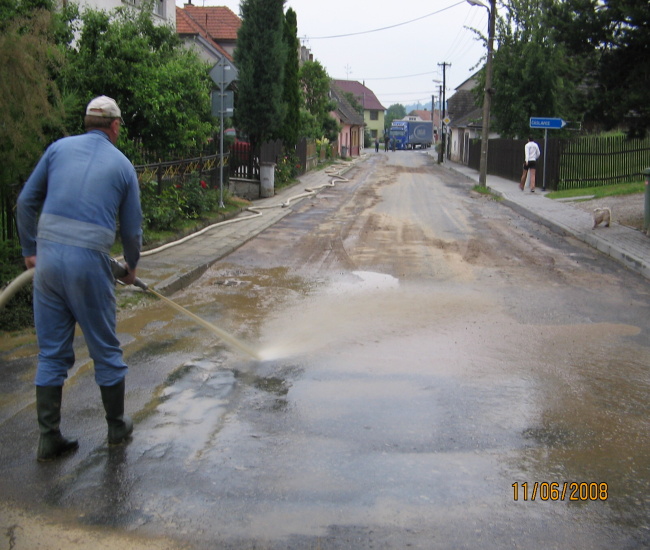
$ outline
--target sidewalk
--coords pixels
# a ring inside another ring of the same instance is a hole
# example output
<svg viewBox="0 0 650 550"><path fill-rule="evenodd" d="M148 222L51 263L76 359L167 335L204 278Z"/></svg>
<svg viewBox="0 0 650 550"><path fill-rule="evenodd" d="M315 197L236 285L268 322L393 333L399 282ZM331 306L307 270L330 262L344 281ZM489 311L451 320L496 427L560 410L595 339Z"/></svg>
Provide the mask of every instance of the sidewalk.
<svg viewBox="0 0 650 550"><path fill-rule="evenodd" d="M567 204L546 198L539 187L534 194L520 191L517 183L492 175L487 175L487 186L496 194L502 197L504 203L522 215L545 225L558 233L571 235L623 264L630 269L650 280L650 237L639 231L618 224L614 221L609 229L602 225L592 230L593 220L589 213ZM478 183L480 173L463 165L448 161L444 164L450 169L462 174Z"/></svg>
<svg viewBox="0 0 650 550"><path fill-rule="evenodd" d="M199 278L209 267L235 250L284 217L292 212L292 206L298 203L309 195L308 189L317 193L322 186L327 186L339 176L344 179L346 174L361 158L351 162L334 164L327 170L313 170L300 177L297 184L279 190L274 197L257 200L248 208L232 218L216 224L177 242L159 248L154 251L143 251L138 267L138 277L161 294L168 296L187 286ZM133 291L140 292L134 287L124 287Z"/></svg>

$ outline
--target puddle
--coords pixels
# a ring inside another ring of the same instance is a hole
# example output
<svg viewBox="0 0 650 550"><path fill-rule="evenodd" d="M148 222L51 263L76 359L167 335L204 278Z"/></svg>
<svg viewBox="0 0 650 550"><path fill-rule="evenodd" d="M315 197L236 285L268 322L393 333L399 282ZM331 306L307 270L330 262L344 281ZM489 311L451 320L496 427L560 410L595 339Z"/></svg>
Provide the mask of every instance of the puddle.
<svg viewBox="0 0 650 550"><path fill-rule="evenodd" d="M324 292L330 292L334 294L368 292L399 288L399 279L390 275L367 271L353 271L350 275L342 280L334 281Z"/></svg>
<svg viewBox="0 0 650 550"><path fill-rule="evenodd" d="M484 311L494 305L485 295L464 289L439 285L435 287L414 283L402 284L393 276L372 272L358 271L335 279L310 295L294 301L290 307L271 316L260 329L259 354L263 360L275 360L286 357L314 353L333 346L340 347L358 345L375 342L386 336L411 328L429 327L433 328L452 319L463 317L471 319L474 314Z"/></svg>

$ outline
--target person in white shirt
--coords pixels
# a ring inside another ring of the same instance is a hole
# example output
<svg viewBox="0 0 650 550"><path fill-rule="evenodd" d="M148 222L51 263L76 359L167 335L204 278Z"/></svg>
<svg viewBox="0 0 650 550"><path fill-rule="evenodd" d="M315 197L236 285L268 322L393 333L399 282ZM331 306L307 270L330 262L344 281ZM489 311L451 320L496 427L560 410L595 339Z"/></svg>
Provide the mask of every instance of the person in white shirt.
<svg viewBox="0 0 650 550"><path fill-rule="evenodd" d="M526 145L525 146L525 157L524 168L530 173L530 189L531 193L535 193L536 162L540 155L540 150L538 145L534 142L532 137L529 137ZM522 177L522 184L519 186L522 191L524 190L525 179Z"/></svg>

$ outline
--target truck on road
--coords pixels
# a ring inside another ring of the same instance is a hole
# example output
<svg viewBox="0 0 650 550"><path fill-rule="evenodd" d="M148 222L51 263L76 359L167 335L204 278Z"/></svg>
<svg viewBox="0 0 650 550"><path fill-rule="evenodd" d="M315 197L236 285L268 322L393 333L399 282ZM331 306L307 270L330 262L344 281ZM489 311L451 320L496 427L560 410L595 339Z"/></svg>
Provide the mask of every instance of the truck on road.
<svg viewBox="0 0 650 550"><path fill-rule="evenodd" d="M391 140L395 140L395 149L401 149L430 148L433 142L433 126L431 122L424 121L400 120L395 120L392 123L389 133Z"/></svg>

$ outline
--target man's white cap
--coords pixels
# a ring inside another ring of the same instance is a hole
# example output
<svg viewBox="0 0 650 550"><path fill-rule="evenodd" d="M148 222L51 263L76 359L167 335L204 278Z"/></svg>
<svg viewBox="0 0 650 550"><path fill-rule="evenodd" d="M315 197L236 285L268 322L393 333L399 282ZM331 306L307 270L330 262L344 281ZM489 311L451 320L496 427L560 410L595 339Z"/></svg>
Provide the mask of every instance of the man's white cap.
<svg viewBox="0 0 650 550"><path fill-rule="evenodd" d="M110 118L121 118L121 112L115 100L106 96L99 96L90 101L86 110L86 115Z"/></svg>

